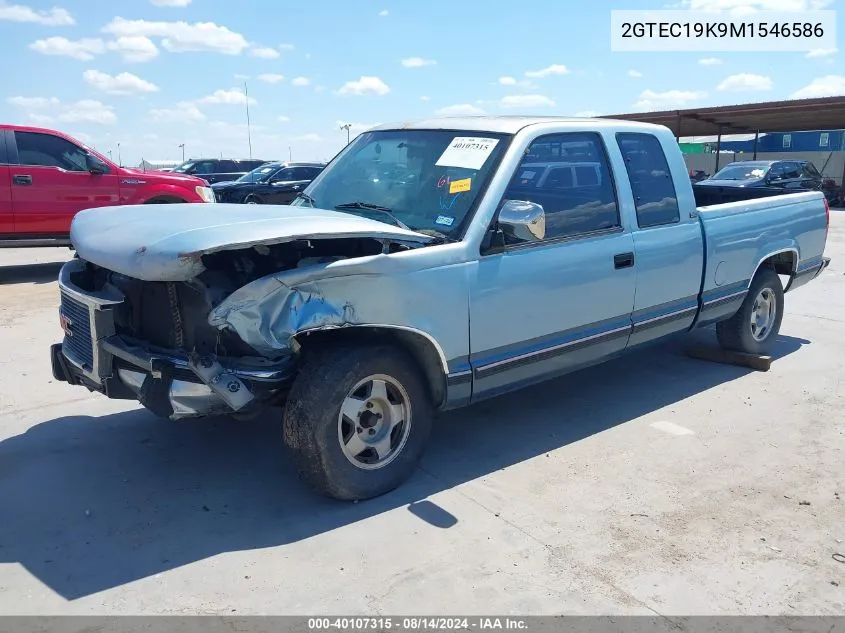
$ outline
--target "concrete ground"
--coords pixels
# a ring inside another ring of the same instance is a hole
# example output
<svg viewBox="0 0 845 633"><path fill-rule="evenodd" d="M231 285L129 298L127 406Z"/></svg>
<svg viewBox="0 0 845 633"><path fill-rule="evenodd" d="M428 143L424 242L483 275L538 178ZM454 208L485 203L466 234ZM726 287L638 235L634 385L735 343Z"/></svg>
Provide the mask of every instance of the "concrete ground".
<svg viewBox="0 0 845 633"><path fill-rule="evenodd" d="M412 480L389 496L348 505L315 497L298 482L282 452L278 414L250 423L225 420L173 423L158 421L141 409L51 381L47 346L58 340L56 273L68 250L0 251L0 570L0 614L363 614L845 614L845 565L831 556L845 549L845 213L834 210L827 252L834 260L822 277L787 297L787 312L772 369L766 373L690 359L669 343L511 396L447 415L438 421L428 453ZM713 332L701 331L697 337L712 341Z"/></svg>

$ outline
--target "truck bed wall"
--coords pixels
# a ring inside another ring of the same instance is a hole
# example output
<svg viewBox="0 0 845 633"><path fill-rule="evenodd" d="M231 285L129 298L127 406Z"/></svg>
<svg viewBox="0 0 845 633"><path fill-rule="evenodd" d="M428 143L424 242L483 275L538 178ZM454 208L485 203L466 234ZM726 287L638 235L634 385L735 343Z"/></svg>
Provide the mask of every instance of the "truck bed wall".
<svg viewBox="0 0 845 633"><path fill-rule="evenodd" d="M699 325L729 316L738 308L757 269L761 262L776 253L790 252L796 255L794 264L798 273L821 262L826 238L826 223L823 196L820 192L805 192L699 208L699 216L703 225L706 254L702 293L704 305Z"/></svg>

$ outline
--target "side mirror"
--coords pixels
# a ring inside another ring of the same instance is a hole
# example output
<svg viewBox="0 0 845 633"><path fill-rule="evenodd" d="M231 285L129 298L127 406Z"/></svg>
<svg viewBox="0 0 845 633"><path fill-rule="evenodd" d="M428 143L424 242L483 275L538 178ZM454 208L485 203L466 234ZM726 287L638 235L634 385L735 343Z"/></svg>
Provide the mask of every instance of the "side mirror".
<svg viewBox="0 0 845 633"><path fill-rule="evenodd" d="M503 204L498 217L498 225L504 234L519 241L529 241L542 240L545 235L545 214L542 206L533 202L516 200L508 200Z"/></svg>
<svg viewBox="0 0 845 633"><path fill-rule="evenodd" d="M109 173L109 167L104 163L94 156L90 154L86 156L86 164L88 171L92 174L98 175L105 174Z"/></svg>

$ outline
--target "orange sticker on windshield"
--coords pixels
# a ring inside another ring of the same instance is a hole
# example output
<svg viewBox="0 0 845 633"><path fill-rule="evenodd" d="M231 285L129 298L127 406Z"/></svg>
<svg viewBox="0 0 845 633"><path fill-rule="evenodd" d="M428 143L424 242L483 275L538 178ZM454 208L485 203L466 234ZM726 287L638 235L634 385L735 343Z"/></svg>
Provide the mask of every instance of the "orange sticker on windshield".
<svg viewBox="0 0 845 633"><path fill-rule="evenodd" d="M452 181L449 188L449 193L452 194L469 191L471 188L471 179L469 178L460 180Z"/></svg>

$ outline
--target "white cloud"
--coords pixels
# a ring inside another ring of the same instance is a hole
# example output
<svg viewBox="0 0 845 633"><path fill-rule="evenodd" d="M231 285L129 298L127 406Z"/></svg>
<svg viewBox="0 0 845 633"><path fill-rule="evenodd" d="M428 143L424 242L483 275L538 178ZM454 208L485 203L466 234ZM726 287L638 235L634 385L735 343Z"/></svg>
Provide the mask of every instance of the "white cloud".
<svg viewBox="0 0 845 633"><path fill-rule="evenodd" d="M845 76L841 75L827 75L827 76L815 78L811 83L792 94L791 97L796 99L807 98L816 98L832 96L840 96L845 95Z"/></svg>
<svg viewBox="0 0 845 633"><path fill-rule="evenodd" d="M300 87L304 87L310 85L310 80L306 77L301 76L294 78L291 82L293 86Z"/></svg>
<svg viewBox="0 0 845 633"><path fill-rule="evenodd" d="M213 93L198 100L197 103L208 104L244 105L247 101L247 97L241 89L234 88L227 90L217 90ZM249 97L249 105L257 104L255 98Z"/></svg>
<svg viewBox="0 0 845 633"><path fill-rule="evenodd" d="M838 52L838 48L830 48L828 49L814 49L808 52L806 55L807 58L821 58L834 55Z"/></svg>
<svg viewBox="0 0 845 633"><path fill-rule="evenodd" d="M385 17L389 15L389 11L386 9L385 9L381 11L377 14L381 17Z"/></svg>
<svg viewBox="0 0 845 633"><path fill-rule="evenodd" d="M435 115L444 117L457 116L471 116L484 115L486 111L472 104L465 103L463 104L458 104L441 108L435 111Z"/></svg>
<svg viewBox="0 0 845 633"><path fill-rule="evenodd" d="M643 75L641 72L634 70L629 70L627 74L628 77L637 78L643 77Z"/></svg>
<svg viewBox="0 0 845 633"><path fill-rule="evenodd" d="M585 110L574 113L573 117L585 117L590 118L599 116L600 114L599 112L592 110Z"/></svg>
<svg viewBox="0 0 845 633"><path fill-rule="evenodd" d="M540 70L534 71L526 71L525 76L532 78L545 78L551 76L556 76L568 74L570 70L564 65L554 64Z"/></svg>
<svg viewBox="0 0 845 633"><path fill-rule="evenodd" d="M179 102L174 108L150 109L149 114L153 121L165 123L191 123L205 121L205 116L194 103L187 102Z"/></svg>
<svg viewBox="0 0 845 633"><path fill-rule="evenodd" d="M83 78L86 83L106 93L118 95L133 95L156 92L159 90L158 86L137 76L127 72L124 72L114 76L95 70L88 70L83 73Z"/></svg>
<svg viewBox="0 0 845 633"><path fill-rule="evenodd" d="M151 4L160 7L171 7L175 8L186 7L190 4L192 0L150 0Z"/></svg>
<svg viewBox="0 0 845 633"><path fill-rule="evenodd" d="M417 68L427 66L436 65L437 63L435 60L418 57L412 57L401 60L402 67L411 68Z"/></svg>
<svg viewBox="0 0 845 633"><path fill-rule="evenodd" d="M359 80L346 82L338 91L338 95L363 95L372 94L382 96L390 92L389 86L377 76L361 76Z"/></svg>
<svg viewBox="0 0 845 633"><path fill-rule="evenodd" d="M278 121L281 122L285 123L290 122L290 118L286 116L282 115L277 118Z"/></svg>
<svg viewBox="0 0 845 633"><path fill-rule="evenodd" d="M266 73L268 74L263 74L257 76L258 80L267 83L275 84L280 82L284 80L284 76L280 74Z"/></svg>
<svg viewBox="0 0 845 633"><path fill-rule="evenodd" d="M282 43L278 45L279 50L287 51L290 51L295 49L295 45L288 43Z"/></svg>
<svg viewBox="0 0 845 633"><path fill-rule="evenodd" d="M56 118L60 121L68 123L88 123L108 125L116 123L117 118L112 106L108 105L96 100L81 100L74 103L60 105L61 111Z"/></svg>
<svg viewBox="0 0 845 633"><path fill-rule="evenodd" d="M30 44L29 48L44 55L64 56L83 61L87 61L92 59L105 51L105 45L102 40L94 38L87 38L73 41L63 37L56 36L38 40Z"/></svg>
<svg viewBox="0 0 845 633"><path fill-rule="evenodd" d="M130 36L128 37L120 37L106 45L108 49L119 53L124 61L129 62L147 62L157 57L159 53L158 49L150 39L144 36Z"/></svg>
<svg viewBox="0 0 845 633"><path fill-rule="evenodd" d="M310 142L321 142L322 138L318 134L314 133L307 134L295 137L293 140L297 141Z"/></svg>
<svg viewBox="0 0 845 633"><path fill-rule="evenodd" d="M27 116L28 120L33 123L37 125L49 125L55 121L53 117L48 115L30 112Z"/></svg>
<svg viewBox="0 0 845 633"><path fill-rule="evenodd" d="M54 97L49 98L39 97L32 97L14 96L6 99L6 102L14 106L27 109L44 109L57 106L60 104L60 100Z"/></svg>
<svg viewBox="0 0 845 633"><path fill-rule="evenodd" d="M499 77L498 82L501 85L516 85L517 81L514 77L508 76Z"/></svg>
<svg viewBox="0 0 845 633"><path fill-rule="evenodd" d="M48 26L65 26L74 25L76 21L67 10L55 7L48 10L36 10L24 5L10 4L12 5L2 4L0 7L0 20L28 23L36 23Z"/></svg>
<svg viewBox="0 0 845 633"><path fill-rule="evenodd" d="M756 11L803 11L821 9L832 4L832 0L682 0L680 8L701 11L717 12L721 11L730 12L737 15L754 13Z"/></svg>
<svg viewBox="0 0 845 633"><path fill-rule="evenodd" d="M669 108L683 105L687 103L702 99L707 96L707 92L695 91L671 90L663 92L657 92L650 90L645 90L640 94L638 99L635 104L636 107L646 109Z"/></svg>
<svg viewBox="0 0 845 633"><path fill-rule="evenodd" d="M250 46L244 36L227 28L211 22L200 22L192 24L182 21L175 22L136 20L130 20L117 16L103 28L104 32L120 37L139 36L162 38L162 46L167 50L174 53L191 52L214 52L231 55L240 54Z"/></svg>
<svg viewBox="0 0 845 633"><path fill-rule="evenodd" d="M428 101L432 98L431 97L427 95L423 95L419 98L423 101Z"/></svg>
<svg viewBox="0 0 845 633"><path fill-rule="evenodd" d="M726 78L718 85L717 89L723 91L754 91L769 90L773 87L771 77L748 73L740 73Z"/></svg>
<svg viewBox="0 0 845 633"><path fill-rule="evenodd" d="M703 58L698 60L698 64L705 66L711 66L720 65L723 63L721 59L712 57L708 58Z"/></svg>
<svg viewBox="0 0 845 633"><path fill-rule="evenodd" d="M264 59L274 59L280 57L280 53L274 48L257 46L250 49L250 53L252 56Z"/></svg>
<svg viewBox="0 0 845 633"><path fill-rule="evenodd" d="M503 97L499 102L499 106L503 108L523 108L546 107L551 107L555 106L555 102L551 99L545 96L537 94L531 94L527 95L511 95Z"/></svg>

